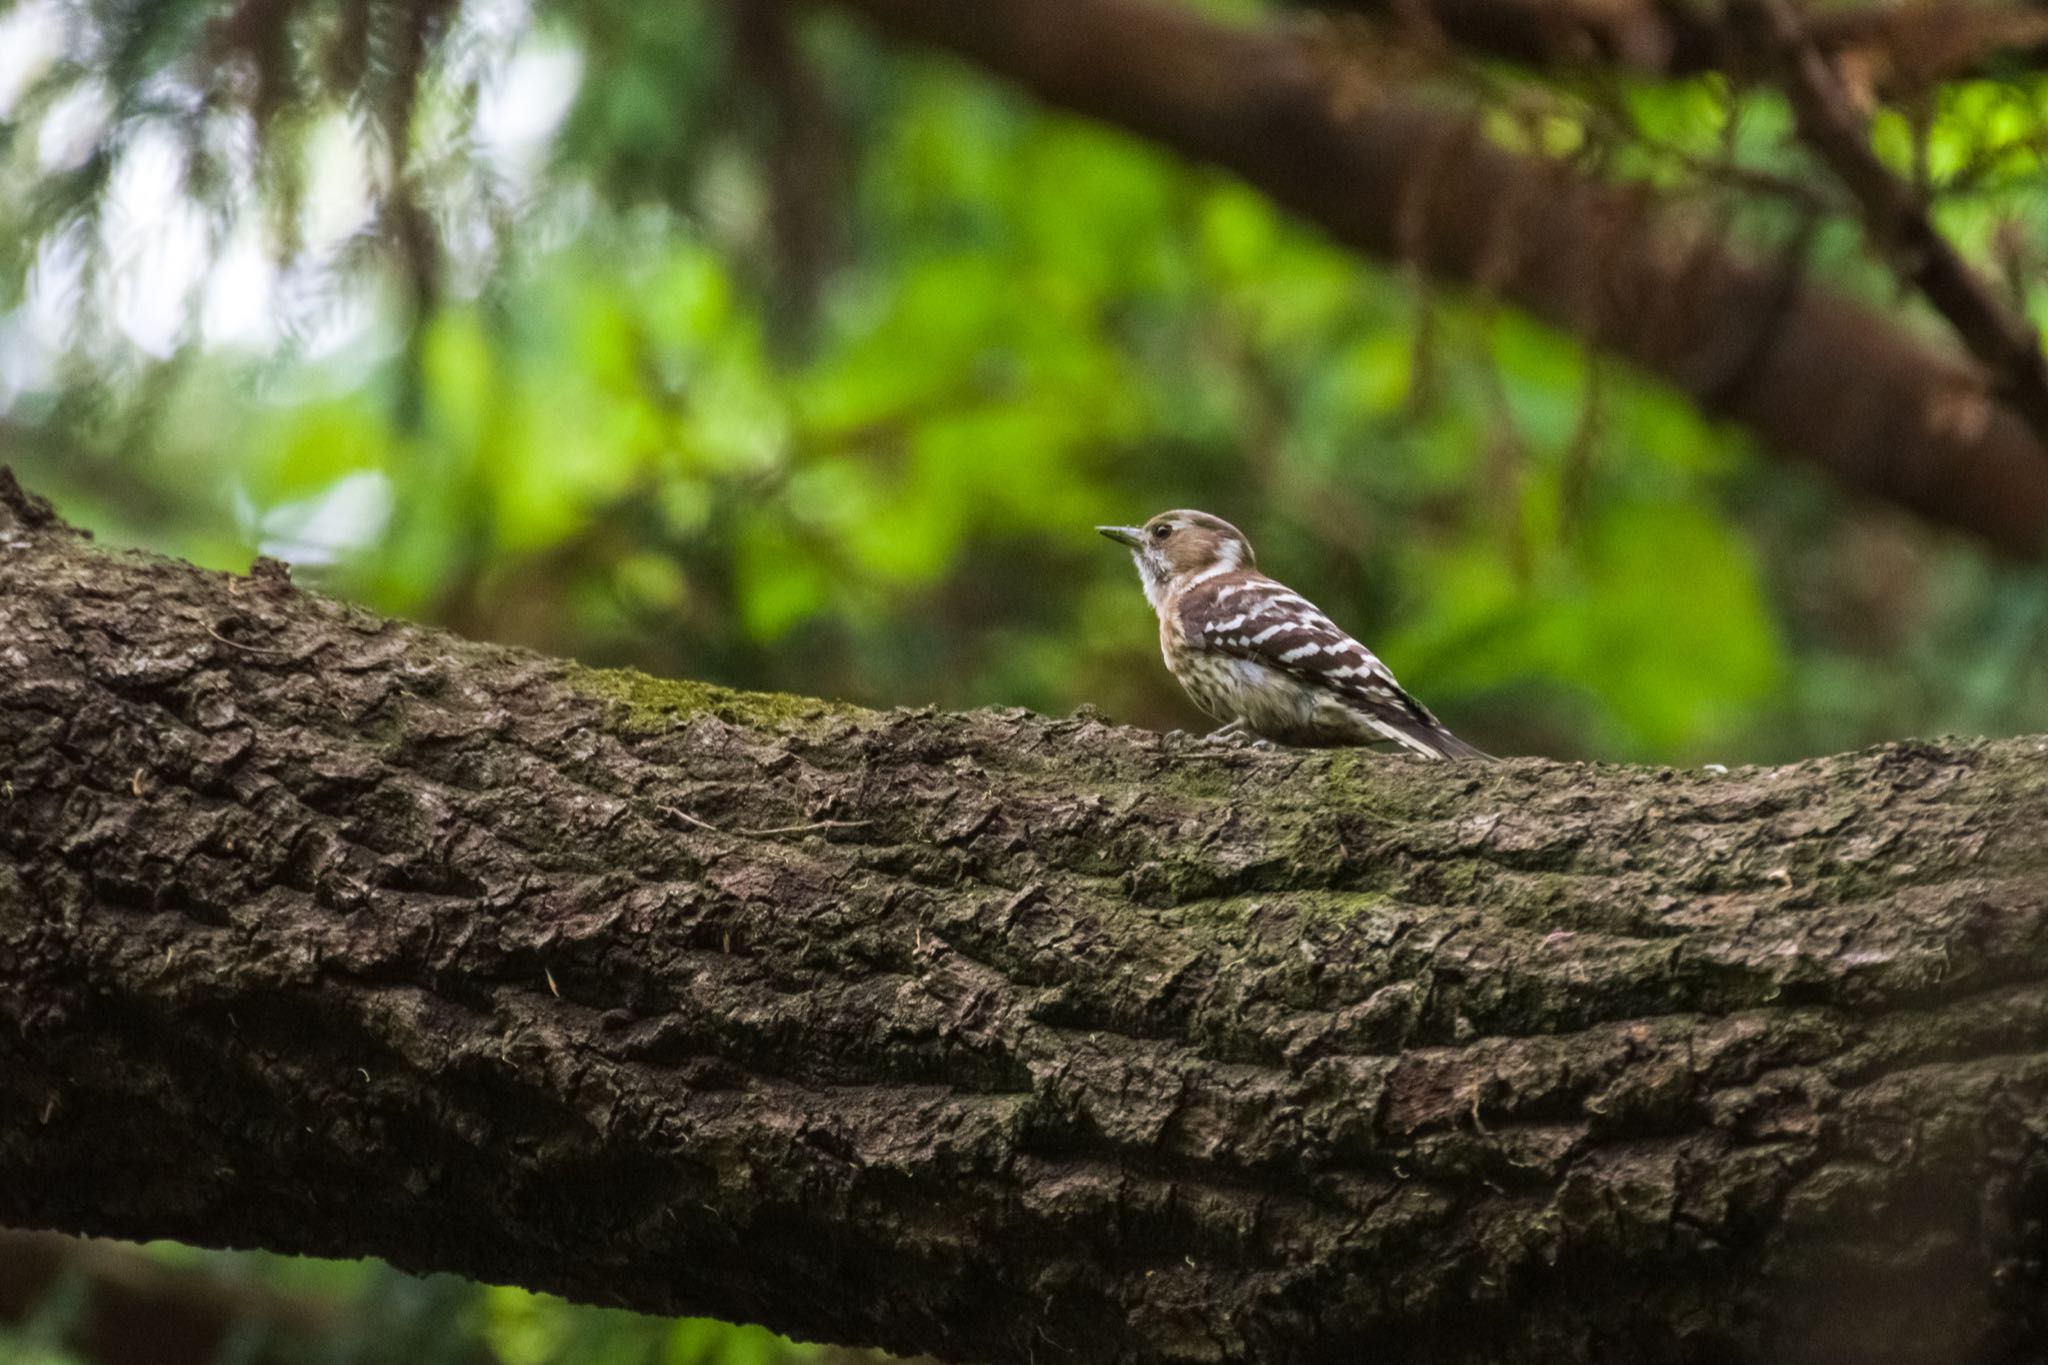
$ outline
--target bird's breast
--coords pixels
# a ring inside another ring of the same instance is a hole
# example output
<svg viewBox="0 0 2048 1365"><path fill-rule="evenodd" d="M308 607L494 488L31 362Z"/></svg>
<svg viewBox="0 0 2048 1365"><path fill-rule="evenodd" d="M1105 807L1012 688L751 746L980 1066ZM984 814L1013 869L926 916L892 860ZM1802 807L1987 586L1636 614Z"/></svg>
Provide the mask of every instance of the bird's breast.
<svg viewBox="0 0 2048 1365"><path fill-rule="evenodd" d="M1296 743L1315 726L1318 697L1295 678L1257 661L1191 645L1184 638L1167 646L1167 666L1192 700L1202 711L1222 721L1243 721L1255 734Z"/></svg>

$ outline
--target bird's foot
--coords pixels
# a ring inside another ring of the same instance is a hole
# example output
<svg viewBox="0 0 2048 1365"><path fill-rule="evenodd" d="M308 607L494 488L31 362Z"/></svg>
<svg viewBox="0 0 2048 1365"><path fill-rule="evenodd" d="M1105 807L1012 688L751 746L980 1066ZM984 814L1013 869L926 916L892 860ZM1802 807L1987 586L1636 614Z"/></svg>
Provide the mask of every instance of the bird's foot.
<svg viewBox="0 0 2048 1365"><path fill-rule="evenodd" d="M1203 736L1203 742L1232 747L1246 747L1262 750L1272 750L1275 746L1271 741L1254 735L1247 729L1242 721L1232 721Z"/></svg>

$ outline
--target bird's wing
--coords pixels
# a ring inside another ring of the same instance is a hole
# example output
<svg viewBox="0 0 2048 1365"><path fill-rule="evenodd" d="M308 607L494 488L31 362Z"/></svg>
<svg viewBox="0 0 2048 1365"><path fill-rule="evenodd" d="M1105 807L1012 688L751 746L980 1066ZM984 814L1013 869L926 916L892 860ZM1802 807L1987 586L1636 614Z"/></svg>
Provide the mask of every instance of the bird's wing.
<svg viewBox="0 0 2048 1365"><path fill-rule="evenodd" d="M1284 585L1258 574L1241 574L1217 582L1208 593L1190 594L1182 602L1182 631L1208 649L1262 663L1306 683L1331 691L1390 737L1411 748L1442 757L1485 757L1481 752L1450 733L1421 703L1405 691L1377 655L1337 626L1323 611Z"/></svg>

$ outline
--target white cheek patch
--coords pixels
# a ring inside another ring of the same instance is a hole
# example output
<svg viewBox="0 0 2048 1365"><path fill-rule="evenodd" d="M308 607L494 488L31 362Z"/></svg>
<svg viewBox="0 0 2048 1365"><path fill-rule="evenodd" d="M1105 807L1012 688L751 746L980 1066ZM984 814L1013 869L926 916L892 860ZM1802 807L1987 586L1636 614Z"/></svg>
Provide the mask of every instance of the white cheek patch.
<svg viewBox="0 0 2048 1365"><path fill-rule="evenodd" d="M1142 588L1148 603L1156 613L1161 611L1166 589L1166 582L1143 551L1133 551L1133 559L1140 575Z"/></svg>

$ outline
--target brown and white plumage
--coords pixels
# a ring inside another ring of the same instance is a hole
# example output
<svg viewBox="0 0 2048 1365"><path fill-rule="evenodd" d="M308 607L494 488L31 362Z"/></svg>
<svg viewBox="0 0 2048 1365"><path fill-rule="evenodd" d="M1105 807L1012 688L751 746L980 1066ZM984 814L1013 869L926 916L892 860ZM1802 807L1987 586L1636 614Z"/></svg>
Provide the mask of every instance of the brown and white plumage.
<svg viewBox="0 0 2048 1365"><path fill-rule="evenodd" d="M1351 745L1391 740L1434 759L1485 759L1487 755L1453 735L1398 684L1383 662L1303 597L1257 570L1249 542L1235 527L1204 512L1179 510L1158 514L1142 527L1098 527L1099 532L1131 548L1146 594L1160 620L1162 652L1169 670L1204 713L1278 743L1305 746Z"/></svg>

